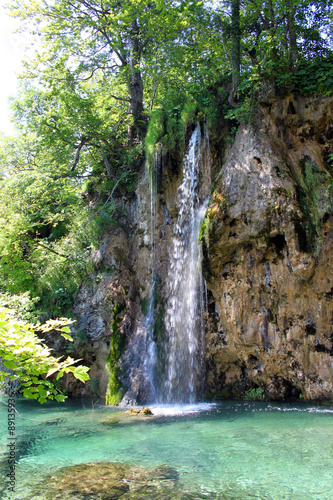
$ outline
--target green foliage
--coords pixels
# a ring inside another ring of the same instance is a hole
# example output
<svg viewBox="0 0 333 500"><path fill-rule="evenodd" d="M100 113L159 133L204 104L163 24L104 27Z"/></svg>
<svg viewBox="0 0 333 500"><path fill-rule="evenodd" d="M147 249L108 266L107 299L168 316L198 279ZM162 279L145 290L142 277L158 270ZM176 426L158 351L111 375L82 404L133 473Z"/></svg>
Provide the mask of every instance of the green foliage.
<svg viewBox="0 0 333 500"><path fill-rule="evenodd" d="M91 388L94 394L99 395L98 378L90 378L90 382Z"/></svg>
<svg viewBox="0 0 333 500"><path fill-rule="evenodd" d="M164 153L170 152L179 157L183 156L185 148L185 138L187 129L199 121L203 122L209 126L216 126L218 118L218 112L217 99L215 95L212 91L192 88L193 93L191 96L187 93L181 94L174 89L170 89L165 95L161 102L161 107L152 112L145 140L145 151L148 164L152 165L154 158L157 144L161 145Z"/></svg>
<svg viewBox="0 0 333 500"><path fill-rule="evenodd" d="M250 400L263 401L265 400L265 394L264 390L260 388L255 388L257 389L252 388L252 389L245 391L245 395L244 396L246 400Z"/></svg>
<svg viewBox="0 0 333 500"><path fill-rule="evenodd" d="M47 379L52 375L57 375L57 381L66 373L72 373L74 377L83 382L89 380L88 367L82 365L74 366L77 361L69 357L63 361L51 355L51 351L36 335L30 325L11 317L10 312L2 307L0 311L0 357L4 366L9 371L0 370L0 387L4 388L15 381L20 383L23 396L30 399L35 399L42 403L48 400L64 401L65 397L57 385ZM54 328L56 324L41 326L42 331L47 331ZM57 323L59 332L68 331L59 320ZM59 333L66 338L71 337L65 333Z"/></svg>
<svg viewBox="0 0 333 500"><path fill-rule="evenodd" d="M296 74L293 78L294 87L296 92L305 95L321 95L328 96L333 93L333 55L331 54L323 59L318 57L312 60L306 60L302 61Z"/></svg>
<svg viewBox="0 0 333 500"><path fill-rule="evenodd" d="M10 310L13 316L19 320L32 323L33 324L38 322L41 315L41 311L37 308L40 297L31 297L30 292L26 292L21 294L15 295L11 295L8 293L0 293L0 308L6 308L7 311Z"/></svg>
<svg viewBox="0 0 333 500"><path fill-rule="evenodd" d="M295 172L295 177L298 183L299 201L304 217L302 222L296 219L294 223L299 236L300 241L304 251L313 251L316 247L316 241L321 233L321 223L322 217L326 214L332 214L332 208L331 187L332 177L315 164L310 157L306 156L300 163L300 170Z"/></svg>

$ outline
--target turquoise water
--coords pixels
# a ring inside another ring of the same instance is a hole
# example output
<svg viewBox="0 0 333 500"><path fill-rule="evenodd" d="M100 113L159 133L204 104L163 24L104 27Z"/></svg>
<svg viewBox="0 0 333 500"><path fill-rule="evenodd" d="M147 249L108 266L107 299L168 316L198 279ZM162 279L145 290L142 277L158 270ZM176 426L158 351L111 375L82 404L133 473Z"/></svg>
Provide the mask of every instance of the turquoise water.
<svg viewBox="0 0 333 500"><path fill-rule="evenodd" d="M91 402L68 402L62 405L48 403L41 406L31 401L19 400L16 408L23 418L16 417L16 493L11 497L2 480L2 498L34 499L33 489L50 474L65 466L91 462L119 462L151 467L163 464L176 468L183 491L196 491L207 494L207 498L221 498L237 500L250 499L268 499L331 500L333 496L333 407L317 406L307 404L247 402L225 402L214 405L187 408L181 407L166 407L152 408L157 416L139 418L123 414L123 410L99 405L92 408ZM6 474L8 432L7 434L7 407L0 405L1 452L2 472Z"/></svg>

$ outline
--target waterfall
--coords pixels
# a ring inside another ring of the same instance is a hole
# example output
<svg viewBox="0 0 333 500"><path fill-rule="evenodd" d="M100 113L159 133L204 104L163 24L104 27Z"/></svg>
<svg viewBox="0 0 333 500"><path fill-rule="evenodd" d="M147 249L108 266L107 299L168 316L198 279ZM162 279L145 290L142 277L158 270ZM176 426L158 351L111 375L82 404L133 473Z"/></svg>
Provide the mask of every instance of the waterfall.
<svg viewBox="0 0 333 500"><path fill-rule="evenodd" d="M171 243L170 260L166 286L167 294L167 300L164 320L166 332L165 351L166 365L164 386L161 390L163 401L168 403L181 402L194 402L200 395L203 376L202 372L203 362L203 287L201 269L201 247L199 241L200 229L208 203L210 191L209 152L208 134L206 130L202 139L201 129L198 124L189 143L188 152L183 161L183 178L178 190L178 216L174 228L174 233Z"/></svg>
<svg viewBox="0 0 333 500"><path fill-rule="evenodd" d="M151 255L151 275L152 283L151 296L149 302L144 325L145 333L145 349L144 366L143 368L146 380L149 386L150 400L155 401L157 397L157 393L155 377L157 357L157 346L154 338L155 324L155 304L156 292L155 259L155 230L157 206L156 198L157 182L157 165L160 160L161 152L159 148L156 152L155 161L155 169L150 167L150 233Z"/></svg>

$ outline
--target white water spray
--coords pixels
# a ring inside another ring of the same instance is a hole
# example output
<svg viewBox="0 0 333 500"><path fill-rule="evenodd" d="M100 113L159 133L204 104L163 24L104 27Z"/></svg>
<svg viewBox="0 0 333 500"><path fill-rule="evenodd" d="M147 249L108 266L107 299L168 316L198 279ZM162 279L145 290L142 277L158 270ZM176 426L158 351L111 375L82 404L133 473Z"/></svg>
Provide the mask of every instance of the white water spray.
<svg viewBox="0 0 333 500"><path fill-rule="evenodd" d="M168 297L165 315L165 324L167 336L165 348L166 352L166 371L162 399L168 403L192 403L198 398L202 384L203 349L203 314L201 261L199 237L200 229L208 203L210 191L209 150L208 133L202 138L200 126L198 124L190 140L188 152L183 161L183 179L178 191L178 203L179 209L177 221L174 228L174 234L171 244L170 261L167 286L167 293Z"/></svg>

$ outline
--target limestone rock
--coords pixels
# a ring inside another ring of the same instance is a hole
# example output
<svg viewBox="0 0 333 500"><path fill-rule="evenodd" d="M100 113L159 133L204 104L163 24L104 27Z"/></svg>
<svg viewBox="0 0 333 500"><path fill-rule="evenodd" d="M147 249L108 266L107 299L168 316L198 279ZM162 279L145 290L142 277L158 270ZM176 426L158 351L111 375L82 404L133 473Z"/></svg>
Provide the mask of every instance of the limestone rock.
<svg viewBox="0 0 333 500"><path fill-rule="evenodd" d="M246 388L260 386L271 399L302 395L308 399L333 398L333 351L332 336L333 306L332 203L329 185L331 174L327 155L333 151L332 121L333 117L332 98L317 102L311 99L289 97L261 110L260 118L252 125L245 125L239 129L232 147L223 165L206 217L205 261L204 266L209 294L209 330L206 337L207 391L212 394L224 392L235 396L243 394Z"/></svg>

